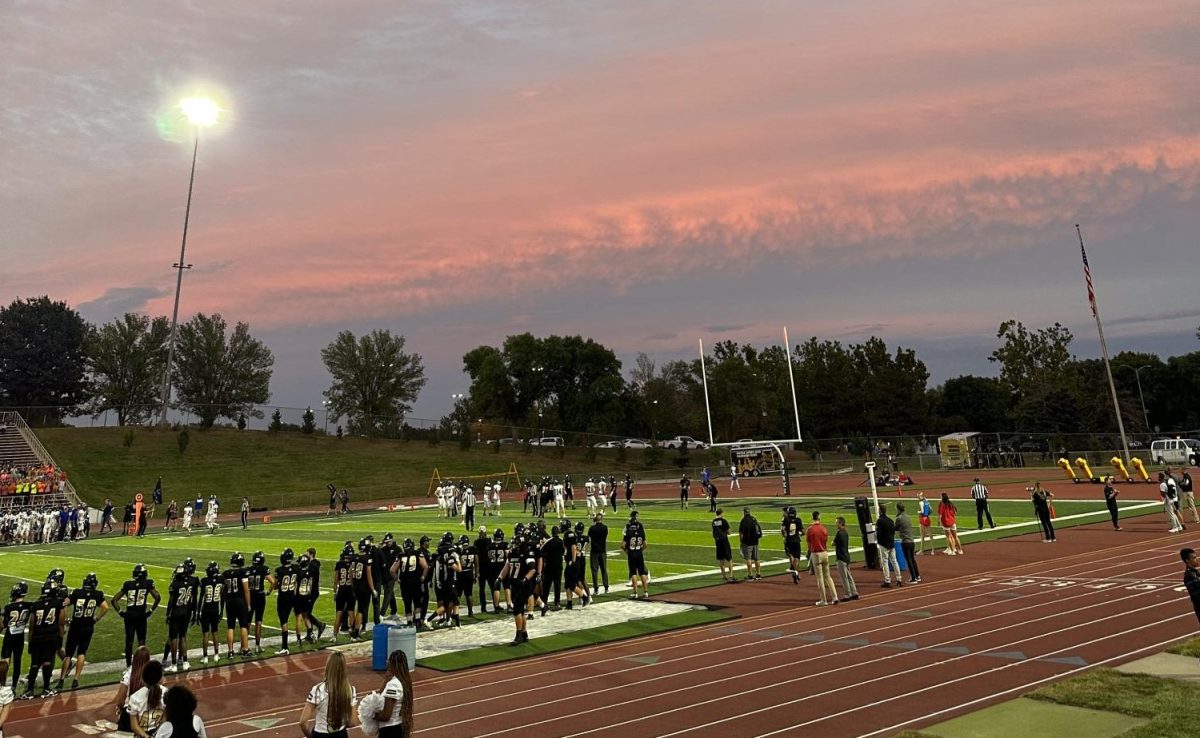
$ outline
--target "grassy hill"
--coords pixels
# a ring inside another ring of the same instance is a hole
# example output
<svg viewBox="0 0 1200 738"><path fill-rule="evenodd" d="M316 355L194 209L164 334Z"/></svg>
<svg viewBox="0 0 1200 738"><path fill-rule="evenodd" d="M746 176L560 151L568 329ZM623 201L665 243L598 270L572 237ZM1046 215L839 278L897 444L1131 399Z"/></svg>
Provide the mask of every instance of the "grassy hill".
<svg viewBox="0 0 1200 738"><path fill-rule="evenodd" d="M642 450L629 450L626 464L617 463L615 451L601 449L590 462L584 449L571 449L506 447L475 446L465 450L454 444L431 445L426 441L372 440L284 432L238 431L231 429L190 430L188 447L181 454L175 431L132 429L132 443L126 447L126 428L40 428L36 433L88 503L102 503L106 496L119 502L137 491L150 492L157 477L162 476L166 501L216 493L224 500L247 495L255 506L273 507L322 504L328 499L324 487L330 482L350 490L353 500L424 496L435 466L442 476L502 475L513 462L523 477L570 474L577 480L598 473L622 475L628 469L644 477L648 473ZM664 452L660 465L667 476L678 472L668 468L671 457ZM697 455L692 463L703 463Z"/></svg>

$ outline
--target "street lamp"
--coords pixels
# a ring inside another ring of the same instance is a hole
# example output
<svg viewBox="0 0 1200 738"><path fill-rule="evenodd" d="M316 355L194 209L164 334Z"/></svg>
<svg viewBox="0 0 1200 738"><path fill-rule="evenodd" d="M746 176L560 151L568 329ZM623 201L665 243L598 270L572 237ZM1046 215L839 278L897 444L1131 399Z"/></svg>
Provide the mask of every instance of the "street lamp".
<svg viewBox="0 0 1200 738"><path fill-rule="evenodd" d="M159 424L166 427L170 390L170 378L177 333L177 324L183 271L193 267L185 262L186 240L193 190L200 129L215 125L220 115L220 108L215 101L207 97L188 97L180 101L178 108L183 117L194 127L194 142L179 261L172 265L177 271L177 280L168 349L168 354L163 376Z"/></svg>
<svg viewBox="0 0 1200 738"><path fill-rule="evenodd" d="M326 436L328 432L328 424L331 401L327 400L322 400L322 404L324 409L324 423L323 432Z"/></svg>

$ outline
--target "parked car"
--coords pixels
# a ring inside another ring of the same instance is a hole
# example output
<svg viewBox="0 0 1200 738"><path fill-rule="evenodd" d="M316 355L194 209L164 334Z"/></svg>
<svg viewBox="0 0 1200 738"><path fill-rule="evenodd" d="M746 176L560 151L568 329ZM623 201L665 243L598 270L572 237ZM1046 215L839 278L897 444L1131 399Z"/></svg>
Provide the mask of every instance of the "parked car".
<svg viewBox="0 0 1200 738"><path fill-rule="evenodd" d="M652 445L650 441L643 439L629 438L624 440L623 445L629 449L643 449L648 448Z"/></svg>
<svg viewBox="0 0 1200 738"><path fill-rule="evenodd" d="M523 439L515 439L511 437L504 437L504 438L489 440L488 443L491 444L506 445L519 444L523 443Z"/></svg>
<svg viewBox="0 0 1200 738"><path fill-rule="evenodd" d="M708 448L705 442L697 440L689 436L677 436L662 443L665 448L673 449L680 448L686 443L689 448L696 448L701 449Z"/></svg>
<svg viewBox="0 0 1200 738"><path fill-rule="evenodd" d="M1047 452L1049 447L1045 441L1035 440L1027 440L1019 444L1019 450L1023 452Z"/></svg>
<svg viewBox="0 0 1200 738"><path fill-rule="evenodd" d="M1150 456L1153 462L1160 465L1198 465L1200 461L1200 441L1193 439L1163 439L1152 441L1150 448Z"/></svg>
<svg viewBox="0 0 1200 738"><path fill-rule="evenodd" d="M542 437L529 440L531 446L541 446L556 447L565 445L564 439L561 437Z"/></svg>
<svg viewBox="0 0 1200 738"><path fill-rule="evenodd" d="M610 440L593 444L593 448L600 449L614 449L622 446L622 441Z"/></svg>

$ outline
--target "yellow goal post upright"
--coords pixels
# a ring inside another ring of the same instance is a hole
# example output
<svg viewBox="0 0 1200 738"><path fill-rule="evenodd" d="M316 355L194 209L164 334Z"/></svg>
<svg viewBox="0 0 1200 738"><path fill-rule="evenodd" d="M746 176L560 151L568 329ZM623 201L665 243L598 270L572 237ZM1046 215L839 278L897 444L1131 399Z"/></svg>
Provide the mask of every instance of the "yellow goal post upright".
<svg viewBox="0 0 1200 738"><path fill-rule="evenodd" d="M504 492L522 488L521 481L515 462L510 462L508 470L503 472L478 475L442 475L437 467L433 469L427 490L426 497L432 497L434 490L445 482L453 482L464 481L472 483L473 487L480 488L485 484L492 484L499 480L502 484Z"/></svg>

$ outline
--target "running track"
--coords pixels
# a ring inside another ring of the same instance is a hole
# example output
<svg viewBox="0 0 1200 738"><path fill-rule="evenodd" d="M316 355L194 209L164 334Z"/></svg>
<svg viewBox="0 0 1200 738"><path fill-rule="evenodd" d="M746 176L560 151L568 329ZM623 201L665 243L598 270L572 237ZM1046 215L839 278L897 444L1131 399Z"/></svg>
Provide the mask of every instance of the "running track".
<svg viewBox="0 0 1200 738"><path fill-rule="evenodd" d="M1121 534L1096 525L1064 531L1057 544L1044 545L1034 535L969 545L966 557L922 556L923 585L879 590L877 573L855 569L863 597L859 601L821 609L813 608L815 586L808 576L798 588L787 577L675 594L672 599L719 604L754 599L755 605L738 604L739 620L453 674L416 671L418 736L510 736L531 728L545 736L879 736L936 722L1095 666L1120 663L1161 649L1195 632L1196 622L1180 586L1179 547L1200 544L1200 534L1166 535L1157 515L1129 521ZM295 719L307 687L318 680L324 656L311 654L185 677L198 692L212 738L269 738L296 735ZM5 734L26 738L98 733L108 718L112 688L100 688L33 704L17 703ZM375 688L381 681L362 660L354 662L353 679L360 690Z"/></svg>

